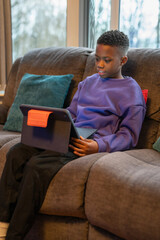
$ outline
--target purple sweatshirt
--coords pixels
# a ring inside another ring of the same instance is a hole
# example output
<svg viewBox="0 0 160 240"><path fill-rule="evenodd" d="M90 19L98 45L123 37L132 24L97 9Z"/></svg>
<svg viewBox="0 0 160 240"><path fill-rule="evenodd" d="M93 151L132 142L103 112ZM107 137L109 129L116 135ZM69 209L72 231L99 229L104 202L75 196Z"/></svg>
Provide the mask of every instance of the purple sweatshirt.
<svg viewBox="0 0 160 240"><path fill-rule="evenodd" d="M86 78L86 79L79 83L77 92L76 92L70 105L68 108L77 127L96 128L97 132L94 134L93 139L98 142L99 148L99 152L111 152L125 150L129 149L136 146L146 111L146 107L143 95L140 87L134 79L130 77L126 77L123 79L102 78L97 74L92 75Z"/></svg>

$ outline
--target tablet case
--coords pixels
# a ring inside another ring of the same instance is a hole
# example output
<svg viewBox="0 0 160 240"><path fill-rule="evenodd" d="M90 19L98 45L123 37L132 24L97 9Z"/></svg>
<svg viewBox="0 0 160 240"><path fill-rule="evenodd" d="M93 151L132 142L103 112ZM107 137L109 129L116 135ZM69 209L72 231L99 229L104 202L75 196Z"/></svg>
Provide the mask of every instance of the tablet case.
<svg viewBox="0 0 160 240"><path fill-rule="evenodd" d="M22 129L21 142L27 145L48 150L64 153L68 153L68 147L71 137L80 138L80 136L87 138L91 137L95 133L96 129L86 128L79 128L75 127L75 126L69 111L66 109L39 106L22 104L20 108L23 114L23 122Z"/></svg>

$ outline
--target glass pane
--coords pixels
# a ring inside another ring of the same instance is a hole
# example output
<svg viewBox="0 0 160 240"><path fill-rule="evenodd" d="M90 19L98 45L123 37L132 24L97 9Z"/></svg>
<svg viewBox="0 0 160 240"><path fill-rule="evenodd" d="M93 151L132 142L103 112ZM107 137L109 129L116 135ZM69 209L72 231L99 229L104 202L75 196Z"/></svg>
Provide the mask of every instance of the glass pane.
<svg viewBox="0 0 160 240"><path fill-rule="evenodd" d="M159 48L160 46L160 0L129 0L131 1L125 0L121 0L120 11L120 30L125 32L129 37L130 41L130 46L132 47L139 48L144 47L149 48Z"/></svg>
<svg viewBox="0 0 160 240"><path fill-rule="evenodd" d="M88 46L91 48L95 48L96 46L96 42L99 36L104 32L108 30L109 30L110 26L111 8L111 0L90 0L89 3L89 10L88 35Z"/></svg>
<svg viewBox="0 0 160 240"><path fill-rule="evenodd" d="M25 53L34 48L53 46L66 46L66 16L67 0L63 0L59 1L55 0L24 0L26 1L18 0L11 0L12 24L12 34L13 56L13 61L18 57L23 56Z"/></svg>

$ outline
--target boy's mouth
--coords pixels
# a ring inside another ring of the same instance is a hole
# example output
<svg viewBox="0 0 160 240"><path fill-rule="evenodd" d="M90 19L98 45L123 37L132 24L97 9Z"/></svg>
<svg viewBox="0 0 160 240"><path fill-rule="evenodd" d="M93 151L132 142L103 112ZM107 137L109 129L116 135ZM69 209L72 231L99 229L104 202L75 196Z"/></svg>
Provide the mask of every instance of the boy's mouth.
<svg viewBox="0 0 160 240"><path fill-rule="evenodd" d="M98 70L98 74L101 75L107 74L103 71L101 70L100 70Z"/></svg>

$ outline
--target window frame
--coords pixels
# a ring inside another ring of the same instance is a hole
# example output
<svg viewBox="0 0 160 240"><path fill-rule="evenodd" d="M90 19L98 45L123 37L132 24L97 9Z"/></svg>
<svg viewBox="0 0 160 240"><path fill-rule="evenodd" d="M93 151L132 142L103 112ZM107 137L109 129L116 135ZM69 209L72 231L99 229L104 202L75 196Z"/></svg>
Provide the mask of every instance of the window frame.
<svg viewBox="0 0 160 240"><path fill-rule="evenodd" d="M89 0L67 0L67 35L67 47L88 47L88 14L89 4Z"/></svg>
<svg viewBox="0 0 160 240"><path fill-rule="evenodd" d="M79 15L80 17L79 10L79 5L81 0L67 0L67 14L66 25L67 23L66 30L67 34L66 35L66 46L68 47L73 46L78 47L79 45Z"/></svg>
<svg viewBox="0 0 160 240"><path fill-rule="evenodd" d="M67 42L67 46L86 47L90 47L88 45L88 29L89 9L89 0L67 0L67 17L68 15L72 16L72 21L68 21L70 19L67 19ZM120 0L111 0L111 15L110 30L114 30L119 28L119 24L120 4ZM76 40L75 41L71 38L77 34ZM73 27L71 23L74 21L74 25ZM77 15L74 14L76 11ZM75 30L79 29L78 30L78 31Z"/></svg>
<svg viewBox="0 0 160 240"><path fill-rule="evenodd" d="M111 16L110 29L112 30L119 29L119 24L120 8L120 0L111 0Z"/></svg>
<svg viewBox="0 0 160 240"><path fill-rule="evenodd" d="M111 15L110 26L110 30L120 29L120 16L121 0L111 0ZM85 19L86 19L85 22L83 20L82 23L83 26L79 29L83 29L85 25L88 28L89 11L89 0L86 0L86 3L87 1L85 12L84 10L80 8L79 17L80 18L86 14ZM92 47L89 44L88 40L85 40L89 37L88 36L88 29L87 30L87 31L85 30L79 32L79 35L81 35L79 38L81 37L81 40L82 41L79 41L80 44L78 46ZM82 38L82 33L83 34L85 34L85 37ZM158 40L159 39L159 35L157 35ZM82 0L83 3L84 0ZM86 39L84 40L82 40L82 39ZM160 9L160 4L159 7ZM81 21L80 24L81 26ZM159 14L160 16L160 13Z"/></svg>

